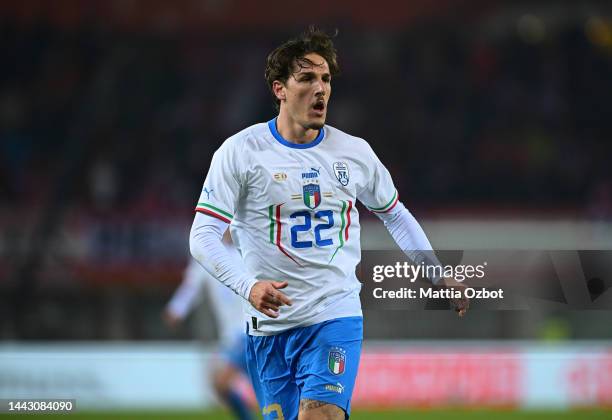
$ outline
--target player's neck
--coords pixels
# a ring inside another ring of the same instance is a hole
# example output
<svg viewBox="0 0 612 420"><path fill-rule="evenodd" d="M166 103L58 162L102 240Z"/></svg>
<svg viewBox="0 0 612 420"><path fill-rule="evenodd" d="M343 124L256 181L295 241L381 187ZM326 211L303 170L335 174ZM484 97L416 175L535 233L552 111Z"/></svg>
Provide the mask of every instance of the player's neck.
<svg viewBox="0 0 612 420"><path fill-rule="evenodd" d="M305 128L294 120L281 109L281 110L276 121L276 127L279 134L287 141L292 143L301 144L309 143L315 140L319 133L319 130L313 129L307 129Z"/></svg>

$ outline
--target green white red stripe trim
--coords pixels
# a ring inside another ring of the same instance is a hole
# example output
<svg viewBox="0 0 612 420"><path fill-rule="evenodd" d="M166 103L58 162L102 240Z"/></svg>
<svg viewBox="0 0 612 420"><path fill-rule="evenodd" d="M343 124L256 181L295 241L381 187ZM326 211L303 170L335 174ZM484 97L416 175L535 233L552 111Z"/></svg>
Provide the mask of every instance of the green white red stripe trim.
<svg viewBox="0 0 612 420"><path fill-rule="evenodd" d="M284 203L276 205L270 205L268 209L268 213L270 222L269 227L269 239L270 243L275 244L279 250L281 252L299 266L302 267L302 265L289 254L284 248L281 241L282 228L281 215L280 216L281 207Z"/></svg>
<svg viewBox="0 0 612 420"><path fill-rule="evenodd" d="M227 223L231 223L233 216L232 214L208 203L198 203L195 209L195 211L215 217Z"/></svg>
<svg viewBox="0 0 612 420"><path fill-rule="evenodd" d="M351 223L351 218L350 213L352 209L353 205L351 200L346 201L342 200L342 208L340 213L341 221L341 225L338 236L339 244L329 261L330 264L334 258L339 250L343 247L345 243L349 238L349 230Z"/></svg>
<svg viewBox="0 0 612 420"><path fill-rule="evenodd" d="M377 208L372 208L368 207L369 210L375 213L384 213L389 211L394 208L398 201L399 197L397 190L395 190L395 192L393 196L389 202L385 205L381 207Z"/></svg>
<svg viewBox="0 0 612 420"><path fill-rule="evenodd" d="M269 226L269 239L270 243L275 244L274 237L275 220L274 215L274 205L270 205L268 209L270 225Z"/></svg>
<svg viewBox="0 0 612 420"><path fill-rule="evenodd" d="M347 218L347 222L344 233L345 235L345 241L348 241L349 237L349 228L351 224L351 212L353 205L351 200L348 200L348 208L346 214Z"/></svg>

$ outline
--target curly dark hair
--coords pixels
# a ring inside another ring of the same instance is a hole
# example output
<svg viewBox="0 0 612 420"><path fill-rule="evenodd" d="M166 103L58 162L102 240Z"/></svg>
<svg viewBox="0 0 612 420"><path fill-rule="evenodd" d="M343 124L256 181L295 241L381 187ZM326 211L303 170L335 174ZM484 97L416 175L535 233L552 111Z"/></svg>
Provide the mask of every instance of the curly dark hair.
<svg viewBox="0 0 612 420"><path fill-rule="evenodd" d="M320 55L327 61L330 71L331 76L338 75L340 70L337 60L337 53L331 38L337 36L337 29L333 36L331 36L314 26L311 26L298 37L292 39L284 43L272 51L267 58L265 72L265 78L269 87L273 94L272 88L273 82L277 80L283 83L286 83L290 75L296 72L296 67L301 67L314 64L310 60L304 59L304 56L310 53L315 53ZM280 108L280 100L274 96L277 112Z"/></svg>

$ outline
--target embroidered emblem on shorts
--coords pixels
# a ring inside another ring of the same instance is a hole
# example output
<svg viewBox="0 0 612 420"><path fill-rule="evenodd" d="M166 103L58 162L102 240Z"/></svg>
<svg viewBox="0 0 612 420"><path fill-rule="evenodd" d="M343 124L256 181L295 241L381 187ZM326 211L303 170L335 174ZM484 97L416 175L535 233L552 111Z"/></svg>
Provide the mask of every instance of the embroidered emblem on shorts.
<svg viewBox="0 0 612 420"><path fill-rule="evenodd" d="M328 368L331 373L335 375L339 375L343 374L345 370L346 356L346 351L339 347L332 347L329 352L328 361Z"/></svg>

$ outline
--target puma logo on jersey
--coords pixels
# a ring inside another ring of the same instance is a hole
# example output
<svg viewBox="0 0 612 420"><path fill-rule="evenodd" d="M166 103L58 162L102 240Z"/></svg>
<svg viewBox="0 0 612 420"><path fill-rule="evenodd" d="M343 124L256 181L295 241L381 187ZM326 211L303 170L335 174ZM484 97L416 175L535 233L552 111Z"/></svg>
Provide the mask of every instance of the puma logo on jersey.
<svg viewBox="0 0 612 420"><path fill-rule="evenodd" d="M320 173L320 167L317 169L311 167L310 170L302 173L302 179L315 179L319 177Z"/></svg>
<svg viewBox="0 0 612 420"><path fill-rule="evenodd" d="M207 199L210 199L210 195L213 191L213 189L208 190L207 187L204 187L204 189L202 191L207 194Z"/></svg>

